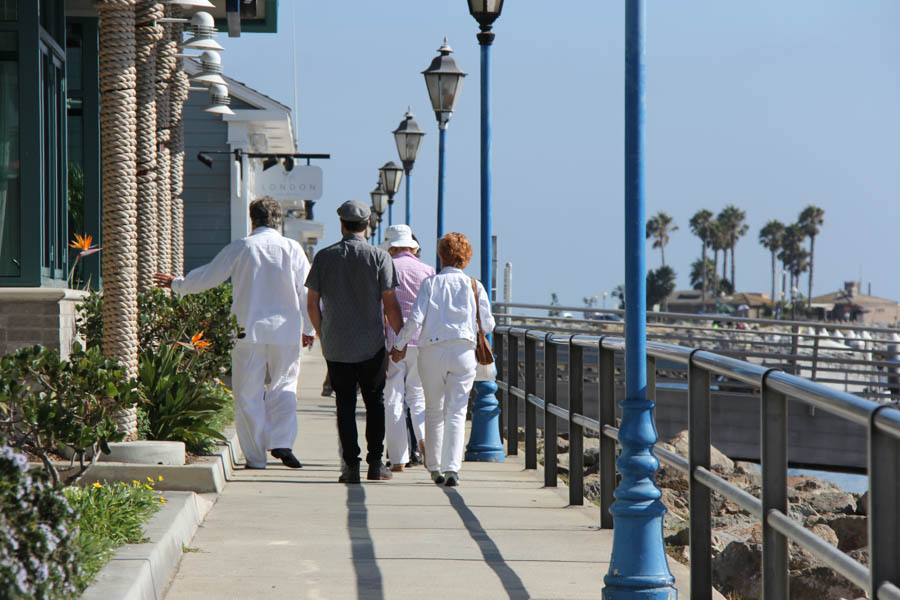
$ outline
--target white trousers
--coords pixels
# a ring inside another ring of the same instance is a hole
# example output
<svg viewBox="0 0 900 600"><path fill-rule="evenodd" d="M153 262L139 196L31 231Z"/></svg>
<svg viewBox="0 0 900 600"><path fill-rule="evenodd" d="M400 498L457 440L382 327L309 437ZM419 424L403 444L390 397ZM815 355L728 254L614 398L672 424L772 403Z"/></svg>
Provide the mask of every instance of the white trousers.
<svg viewBox="0 0 900 600"><path fill-rule="evenodd" d="M419 348L418 367L425 395L425 424L426 468L430 471L459 472L464 453L465 423L469 395L473 385L476 372L477 363L472 342L459 339Z"/></svg>
<svg viewBox="0 0 900 600"><path fill-rule="evenodd" d="M407 464L410 452L406 422L406 407L409 407L416 439L423 440L425 430L425 406L424 393L417 365L418 347L408 345L405 358L397 363L389 359L384 393L385 407L385 438L388 455L392 464Z"/></svg>
<svg viewBox="0 0 900 600"><path fill-rule="evenodd" d="M300 344L286 345L238 343L232 352L233 390L235 402L235 424L240 444L249 466L263 469L267 462L266 450L277 448L293 448L297 434L297 398L296 394L300 365ZM270 382L266 387L267 371Z"/></svg>

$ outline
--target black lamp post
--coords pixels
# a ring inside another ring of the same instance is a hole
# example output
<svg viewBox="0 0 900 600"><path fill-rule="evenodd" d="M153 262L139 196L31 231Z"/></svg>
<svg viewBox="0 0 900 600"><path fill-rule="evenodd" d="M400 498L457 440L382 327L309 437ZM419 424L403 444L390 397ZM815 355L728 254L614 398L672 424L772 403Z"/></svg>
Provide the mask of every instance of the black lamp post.
<svg viewBox="0 0 900 600"><path fill-rule="evenodd" d="M389 161L379 169L381 185L388 198L388 218L389 226L393 224L392 213L393 197L399 189L403 173L403 169L397 165L393 161Z"/></svg>
<svg viewBox="0 0 900 600"><path fill-rule="evenodd" d="M378 231L378 243L380 244L382 240L381 235L381 228L382 216L387 208L387 195L384 191L381 182L379 181L375 189L370 192L372 203L373 213L377 215Z"/></svg>
<svg viewBox="0 0 900 600"><path fill-rule="evenodd" d="M443 234L443 212L446 130L453 112L463 78L467 75L458 66L455 60L450 56L452 50L445 37L443 45L438 50L440 54L434 58L429 66L423 73L431 102L439 127L439 163L438 186L437 227L437 239L441 238ZM436 255L436 265L440 266L440 258Z"/></svg>
<svg viewBox="0 0 900 600"><path fill-rule="evenodd" d="M399 155L406 177L406 203L405 224L411 225L410 212L410 174L415 162L422 137L424 133L418 125L409 106L405 118L393 132Z"/></svg>

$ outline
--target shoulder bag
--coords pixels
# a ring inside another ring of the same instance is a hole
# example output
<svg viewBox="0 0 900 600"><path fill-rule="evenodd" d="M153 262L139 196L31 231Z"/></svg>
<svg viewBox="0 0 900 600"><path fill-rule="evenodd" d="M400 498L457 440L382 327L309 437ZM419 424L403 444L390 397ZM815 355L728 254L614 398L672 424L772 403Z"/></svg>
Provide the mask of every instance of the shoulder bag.
<svg viewBox="0 0 900 600"><path fill-rule="evenodd" d="M476 302L476 315L477 331L475 351L477 362L482 365L489 365L494 363L494 356L490 345L482 328L480 319L479 296L476 282L474 278L470 278Z"/></svg>

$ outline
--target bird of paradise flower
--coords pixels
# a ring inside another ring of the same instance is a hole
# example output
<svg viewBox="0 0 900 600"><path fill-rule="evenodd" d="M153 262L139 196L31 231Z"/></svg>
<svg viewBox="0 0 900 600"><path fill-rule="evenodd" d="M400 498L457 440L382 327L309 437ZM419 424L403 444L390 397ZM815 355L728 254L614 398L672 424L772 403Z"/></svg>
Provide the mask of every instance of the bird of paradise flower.
<svg viewBox="0 0 900 600"><path fill-rule="evenodd" d="M212 342L204 338L204 332L201 331L191 336L189 343L179 341L178 343L184 347L199 353L212 346Z"/></svg>
<svg viewBox="0 0 900 600"><path fill-rule="evenodd" d="M81 250L77 255L69 274L68 281L68 285L71 289L73 285L73 278L75 270L81 259L92 254L99 252L101 248L92 244L93 240L93 236L86 234L85 235L75 234L75 239L69 245L69 247L77 250Z"/></svg>

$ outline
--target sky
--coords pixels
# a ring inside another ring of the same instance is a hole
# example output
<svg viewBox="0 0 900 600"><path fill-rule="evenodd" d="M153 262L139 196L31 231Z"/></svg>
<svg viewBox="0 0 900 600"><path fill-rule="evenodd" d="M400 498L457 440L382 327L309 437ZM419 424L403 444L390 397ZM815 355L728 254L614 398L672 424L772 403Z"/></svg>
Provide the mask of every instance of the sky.
<svg viewBox="0 0 900 600"><path fill-rule="evenodd" d="M771 286L770 254L758 242L759 229L771 218L791 224L808 204L824 208L824 223L815 245L814 296L837 290L845 281L858 280L875 295L900 300L900 279L894 259L900 248L900 145L900 4L894 0L758 0L749 4L717 0L647 1L646 58L646 210L648 217L664 210L678 226L665 250L667 263L677 271L677 289L689 288L690 263L700 257L701 243L690 231L689 218L702 207L717 213L730 203L746 211L749 232L736 246L737 291L769 293ZM624 2L509 0L496 24L491 66L494 233L499 236L501 298L503 264L512 263L512 301L547 304L555 291L563 305L582 306L582 297L600 296L624 282ZM475 253L467 272L479 277L480 178L479 53L476 24L463 0L411 0L328 2L280 0L278 34L219 35L225 73L290 106L293 102L291 19L295 17L300 152L332 154L322 162L325 190L314 215L327 226L323 245L340 239L336 208L348 198L368 202L382 163L398 159L392 133L410 105L425 136L412 175L412 228L422 243L424 259L432 261L435 249L438 134L422 74L446 35L466 78L447 134L445 231L459 231L472 239ZM647 269L658 268L661 255L647 241ZM395 198L394 223L404 222L403 188Z"/></svg>

